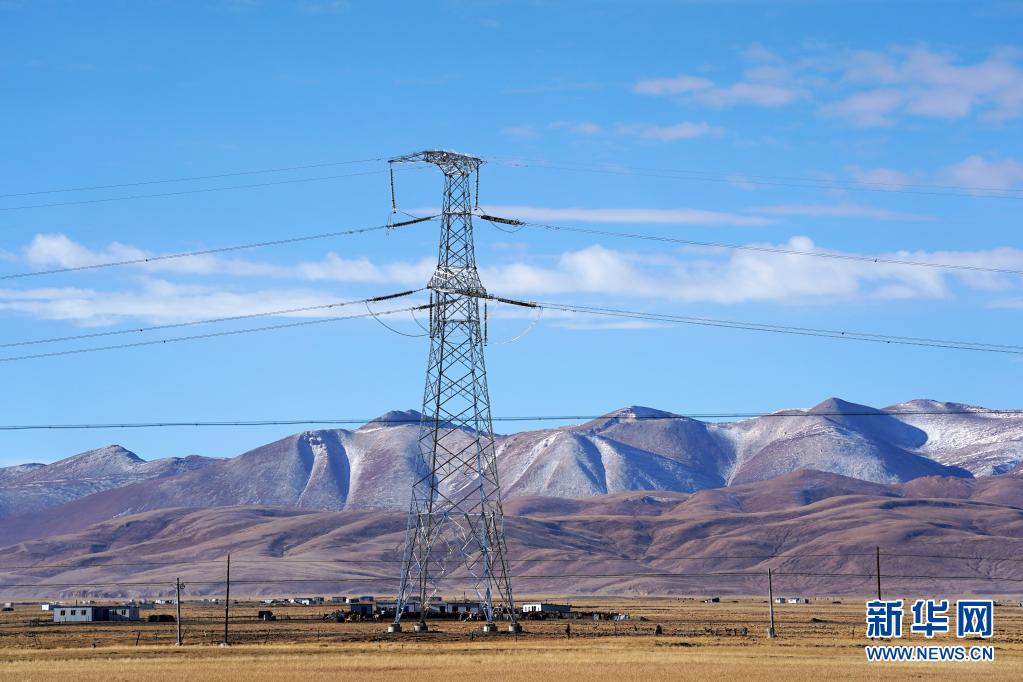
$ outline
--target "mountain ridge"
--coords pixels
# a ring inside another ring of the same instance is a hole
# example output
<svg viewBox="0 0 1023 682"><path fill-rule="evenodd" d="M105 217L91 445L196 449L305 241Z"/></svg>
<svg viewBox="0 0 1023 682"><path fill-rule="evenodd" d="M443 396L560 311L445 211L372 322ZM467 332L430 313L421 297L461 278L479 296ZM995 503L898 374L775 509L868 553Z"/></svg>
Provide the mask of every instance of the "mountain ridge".
<svg viewBox="0 0 1023 682"><path fill-rule="evenodd" d="M831 397L810 408L789 409L735 421L703 421L652 408L630 405L583 423L495 436L499 473L505 499L529 496L580 498L642 490L687 493L772 479L800 469L820 470L879 484L898 484L933 476L960 478L1001 474L1023 464L1023 415L989 415L982 408L920 399L878 409ZM99 448L46 465L21 465L0 469L0 520L48 510L94 520L170 507L206 507L254 505L328 511L406 508L416 465L420 414L414 410L388 412L355 429L322 429L296 433L230 458L184 457L147 461L118 445ZM454 490L471 482L467 474L445 482ZM464 429L446 436L453 442L473 437Z"/></svg>

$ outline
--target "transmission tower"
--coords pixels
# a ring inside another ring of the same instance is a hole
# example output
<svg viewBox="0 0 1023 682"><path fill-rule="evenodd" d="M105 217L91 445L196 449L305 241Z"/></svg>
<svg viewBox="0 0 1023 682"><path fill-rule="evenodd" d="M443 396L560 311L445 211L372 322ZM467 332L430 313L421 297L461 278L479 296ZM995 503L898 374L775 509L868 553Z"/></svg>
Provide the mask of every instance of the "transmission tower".
<svg viewBox="0 0 1023 682"><path fill-rule="evenodd" d="M400 633L403 610L410 605L420 614L415 631L426 631L429 606L445 576L472 585L482 616L486 617L485 632L496 632L498 619L510 619L509 631L519 632L507 563L503 514L484 358L484 339L479 300L487 295L476 270L472 225L473 200L472 181L478 185L479 158L443 151L426 151L393 159L391 163L422 162L436 165L444 175L443 209L437 269L428 283L431 300L429 325L430 349L418 445L418 468L412 491L395 618L388 631Z"/></svg>

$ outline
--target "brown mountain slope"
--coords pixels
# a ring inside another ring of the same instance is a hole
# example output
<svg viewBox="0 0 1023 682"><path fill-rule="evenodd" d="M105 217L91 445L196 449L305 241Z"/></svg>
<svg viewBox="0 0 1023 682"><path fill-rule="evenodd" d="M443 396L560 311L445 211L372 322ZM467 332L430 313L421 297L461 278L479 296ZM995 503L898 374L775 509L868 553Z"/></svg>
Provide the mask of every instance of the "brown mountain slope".
<svg viewBox="0 0 1023 682"><path fill-rule="evenodd" d="M1023 507L982 501L994 491L1004 499L1023 500L1023 481L1010 477L965 491L949 478L958 497L919 498L898 486L879 486L820 472L797 472L770 481L689 495L677 493L625 493L580 500L521 498L507 504L509 552L519 594L656 593L761 593L767 567L776 569L776 591L815 594L866 594L873 590L874 547L882 547L885 589L906 596L1017 592L1023 573ZM258 507L225 507L210 509L160 509L102 522L81 530L5 546L0 592L13 598L31 596L43 598L101 593L124 596L169 592L176 576L188 582L192 594L222 593L222 559L231 552L237 594L393 593L405 523L401 512L370 510L326 512ZM752 572L753 575L706 576L706 573ZM465 589L459 582L446 585L453 594ZM13 568L66 563L60 568ZM941 490L942 480L928 483L931 490ZM940 575L971 578L941 580ZM107 587L73 585L109 583Z"/></svg>

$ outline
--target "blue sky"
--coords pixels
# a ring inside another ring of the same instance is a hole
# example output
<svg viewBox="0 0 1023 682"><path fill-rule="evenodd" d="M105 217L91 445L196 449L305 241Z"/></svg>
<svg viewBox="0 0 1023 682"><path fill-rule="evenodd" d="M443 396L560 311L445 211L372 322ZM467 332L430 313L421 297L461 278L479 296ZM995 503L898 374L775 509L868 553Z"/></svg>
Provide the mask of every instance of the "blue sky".
<svg viewBox="0 0 1023 682"><path fill-rule="evenodd" d="M1018 228L1023 194L1023 56L1021 3L627 2L281 2L259 1L61 3L0 0L1 194L146 181L388 157L429 148L449 148L484 156L480 204L498 214L549 223L714 241L1023 270ZM1023 363L1018 356L858 343L719 329L631 324L549 313L523 339L507 344L532 322L518 310L492 309L488 363L494 415L595 414L633 403L686 413L761 411L814 404L831 395L880 406L920 397L1017 408ZM1023 278L740 251L725 251L527 228L512 234L477 224L478 259L485 286L501 295L757 322L1016 344L1023 302ZM3 424L371 417L391 409L419 407L427 349L425 339L395 335L370 319L209 340L1 363ZM16 273L378 225L390 217L386 165L378 161L243 176L73 192L0 197L0 271ZM388 234L378 232L173 262L0 281L0 315L5 343L315 305L422 286L436 254L437 224L428 222ZM247 428L1 433L0 464L54 459L117 441L147 458L183 454L233 455L299 428ZM409 211L436 207L441 181L436 171L397 174L399 204ZM117 336L53 345L2 348L4 356L125 341ZM218 191L58 206L20 207L212 188ZM419 330L406 315L391 323L409 334ZM173 330L137 338L171 338L193 330ZM307 312L258 323L313 319ZM303 181L220 191L224 186ZM252 327L252 321L195 330Z"/></svg>

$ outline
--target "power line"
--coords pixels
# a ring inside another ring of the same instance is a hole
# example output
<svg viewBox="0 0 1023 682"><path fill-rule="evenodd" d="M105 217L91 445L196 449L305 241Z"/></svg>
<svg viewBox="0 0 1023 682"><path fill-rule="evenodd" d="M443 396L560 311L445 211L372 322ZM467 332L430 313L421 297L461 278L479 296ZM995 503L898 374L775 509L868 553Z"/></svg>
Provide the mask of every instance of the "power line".
<svg viewBox="0 0 1023 682"><path fill-rule="evenodd" d="M865 341L880 343L1023 355L1023 346L951 340L812 328L728 320L682 316L591 306L518 300L487 295L482 297L495 301L532 308L541 308L575 313L714 327L728 328L826 338Z"/></svg>
<svg viewBox="0 0 1023 682"><path fill-rule="evenodd" d="M572 162L555 164L541 160L491 156L485 158L503 165L518 167L536 167L560 170L606 172L617 172L621 174L652 173L663 173L709 180L718 180L730 183L773 184L794 182L811 183L811 187L842 188L891 192L903 190L952 190L964 192L1007 193L1015 194L1020 191L1002 187L959 185L830 180L795 176L783 176L745 173L717 173L703 170L632 167L616 163L600 166ZM387 161L388 157L369 158L294 165L221 173L116 183L56 188L0 194L0 199L16 197L112 189L277 173Z"/></svg>
<svg viewBox="0 0 1023 682"><path fill-rule="evenodd" d="M0 194L0 199L14 197L85 191L90 191L170 183L185 182L272 173L287 172L345 165L386 161L386 157L309 164L213 174L162 179L129 182L113 184L95 185Z"/></svg>
<svg viewBox="0 0 1023 682"><path fill-rule="evenodd" d="M76 335L4 343L0 344L0 348L19 347L24 346L81 340L86 339L165 330L263 317L292 314L317 310L325 310L357 304L367 304L371 302L378 302L411 295L425 290L421 288L398 293L356 300L268 311L239 315L128 329L98 332Z"/></svg>
<svg viewBox="0 0 1023 682"><path fill-rule="evenodd" d="M652 421L726 419L781 418L842 417L966 416L1023 416L1023 409L996 409L974 408L950 410L882 410L865 412L809 411L692 413L687 415L667 414L654 416L644 415L588 414L556 415L494 416L492 422L545 422L590 421L600 419L616 419L624 421ZM287 420L233 420L211 421L206 420L63 424L48 424L0 425L0 431L31 430L71 430L200 427L304 426L368 425L377 424L406 425L419 425L420 419L339 418L331 419L310 418Z"/></svg>
<svg viewBox="0 0 1023 682"><path fill-rule="evenodd" d="M337 179L371 175L386 174L387 170L375 170L352 173L293 179L237 185L194 189L160 193L129 195L122 196L57 202L4 207L0 207L0 211L12 211L51 207L93 204L151 198L159 198L242 189L257 188Z"/></svg>
<svg viewBox="0 0 1023 682"><path fill-rule="evenodd" d="M152 263L168 260L209 255L242 250L296 243L405 227L422 222L433 220L438 216L423 216L416 219L367 227L266 241L220 247L209 249L152 256L46 270L0 275L0 280L6 280L91 270L121 266Z"/></svg>
<svg viewBox="0 0 1023 682"><path fill-rule="evenodd" d="M429 308L429 304L406 308L390 310L373 313L364 313L345 316L303 321L258 327L201 334L165 339L152 340L96 347L58 351L9 357L0 357L0 363L61 356L154 345L230 336L236 335L301 327L380 315L388 315Z"/></svg>
<svg viewBox="0 0 1023 682"><path fill-rule="evenodd" d="M682 244L691 246L750 251L777 254L803 256L894 265L922 267L1002 274L1023 275L1023 269L999 268L960 264L939 263L890 258L879 256L868 256L820 251L807 251L775 247L690 240L672 237L567 226L506 219L496 220L496 216L482 215L477 216L487 221L541 228L552 231L561 231L612 237Z"/></svg>
<svg viewBox="0 0 1023 682"><path fill-rule="evenodd" d="M741 173L723 174L697 170L636 168L615 163L604 166L596 166L570 163L566 164L549 163L541 160L517 159L498 157L484 157L489 160L511 167L539 168L564 171L702 181L721 182L733 185L742 184L819 189L842 189L846 190L941 196L955 196L979 198L1023 199L1020 190L979 186L923 185L902 183L858 182L835 180L822 180L802 177L758 175ZM954 191L935 191L945 189Z"/></svg>

